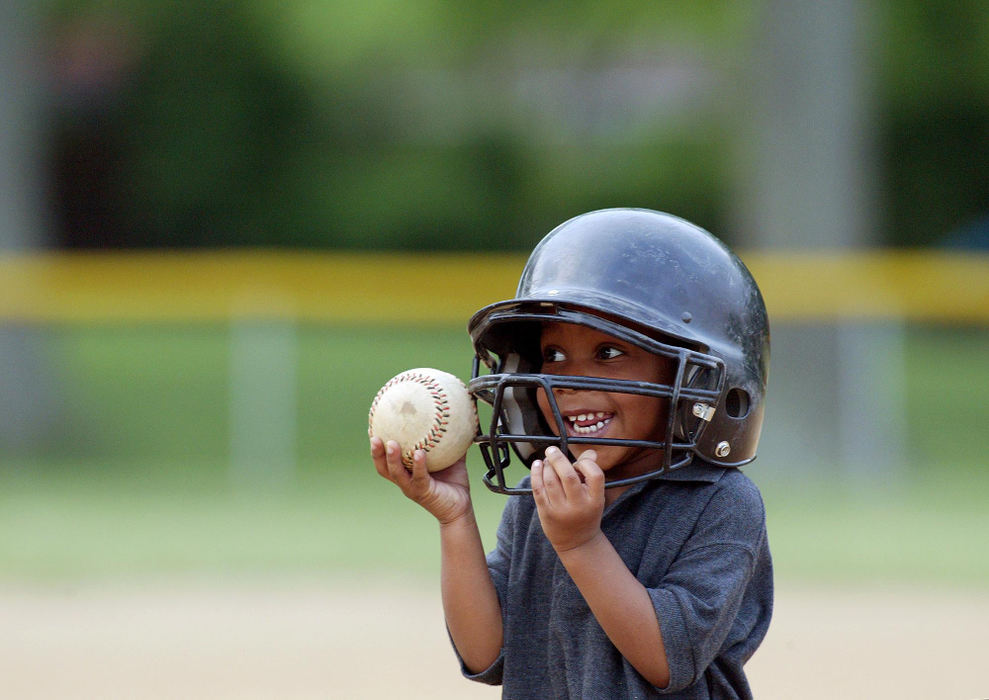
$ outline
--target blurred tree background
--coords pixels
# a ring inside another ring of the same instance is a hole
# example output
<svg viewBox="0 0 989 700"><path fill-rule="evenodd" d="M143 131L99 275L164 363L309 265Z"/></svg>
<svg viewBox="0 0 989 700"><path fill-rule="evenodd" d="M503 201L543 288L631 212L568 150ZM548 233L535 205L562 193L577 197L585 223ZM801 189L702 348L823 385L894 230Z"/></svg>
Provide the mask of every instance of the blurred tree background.
<svg viewBox="0 0 989 700"><path fill-rule="evenodd" d="M484 0L465 5L452 2L223 0L206 4L141 1L56 0L46 14L45 35L51 51L49 150L55 245L69 247L263 247L524 250L556 223L580 211L621 203L676 212L732 239L733 142L745 92L737 88L763 4L755 1L722 4L651 2L618 8L610 3L544 3L522 7ZM941 3L901 0L876 7L870 84L879 207L878 244L937 245L989 211L989 5L976 0Z"/></svg>
<svg viewBox="0 0 989 700"><path fill-rule="evenodd" d="M199 276L155 278L158 262L181 273L196 256L156 254L175 249L279 249L270 261L365 258L307 253L332 250L525 252L554 225L582 211L605 206L642 206L673 212L710 229L744 252L781 253L896 246L933 247L987 244L989 197L989 5L983 2L748 0L730 3L503 3L490 0L220 0L200 4L151 0L23 0L1 6L0 42L10 83L0 95L6 138L0 176L23 201L0 223L1 301L13 300L0 324L0 576L170 570L345 570L370 566L431 567L429 523L393 528L394 506L367 465L366 408L382 381L404 368L425 365L465 373L473 355L460 318L418 323L312 322L249 273L216 282L235 293L228 317L201 322L151 307L170 294L194 300L214 292ZM827 579L844 573L985 583L989 561L975 533L986 532L987 469L978 434L987 420L985 307L976 275L956 274L974 293L965 299L974 320L954 324L936 315L953 301L931 305L919 321L881 293L869 304L830 309L836 316L774 318L771 412L757 473L775 521L774 554L780 571ZM824 268L784 287L824 303L840 284ZM36 249L153 249L151 256L25 255ZM480 499L491 534L503 500ZM129 290L159 285L166 291L144 306ZM38 171L46 178L42 197L10 186L33 181ZM51 299L78 305L68 316L45 316ZM348 278L335 269L340 304L351 305ZM872 302L888 306L889 318L858 318ZM114 298L89 295L107 273ZM41 202L45 221L14 224ZM888 292L880 273L860 289ZM941 289L921 275L910 289ZM102 318L103 307L128 313Z"/></svg>

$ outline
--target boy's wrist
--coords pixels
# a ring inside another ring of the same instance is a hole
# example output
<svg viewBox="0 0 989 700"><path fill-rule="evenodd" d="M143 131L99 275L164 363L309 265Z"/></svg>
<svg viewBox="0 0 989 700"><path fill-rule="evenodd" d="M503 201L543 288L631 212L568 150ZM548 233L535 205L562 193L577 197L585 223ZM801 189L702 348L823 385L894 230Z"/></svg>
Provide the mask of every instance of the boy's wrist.
<svg viewBox="0 0 989 700"><path fill-rule="evenodd" d="M555 551L562 561L565 557L573 558L580 557L592 552L598 547L602 540L607 541L602 531L598 528L587 537L565 543L558 547L554 546Z"/></svg>
<svg viewBox="0 0 989 700"><path fill-rule="evenodd" d="M441 531L465 526L472 527L477 527L476 518L472 506L468 506L463 512L446 517L441 517L437 516L437 520Z"/></svg>

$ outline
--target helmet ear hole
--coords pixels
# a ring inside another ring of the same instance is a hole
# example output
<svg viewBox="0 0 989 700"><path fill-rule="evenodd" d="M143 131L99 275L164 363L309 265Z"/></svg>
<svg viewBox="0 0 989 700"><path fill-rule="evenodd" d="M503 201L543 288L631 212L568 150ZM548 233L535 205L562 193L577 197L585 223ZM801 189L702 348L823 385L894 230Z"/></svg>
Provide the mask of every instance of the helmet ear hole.
<svg viewBox="0 0 989 700"><path fill-rule="evenodd" d="M728 415L736 419L741 419L748 415L750 408L750 399L748 393L738 387L733 387L727 393L725 400L725 409Z"/></svg>

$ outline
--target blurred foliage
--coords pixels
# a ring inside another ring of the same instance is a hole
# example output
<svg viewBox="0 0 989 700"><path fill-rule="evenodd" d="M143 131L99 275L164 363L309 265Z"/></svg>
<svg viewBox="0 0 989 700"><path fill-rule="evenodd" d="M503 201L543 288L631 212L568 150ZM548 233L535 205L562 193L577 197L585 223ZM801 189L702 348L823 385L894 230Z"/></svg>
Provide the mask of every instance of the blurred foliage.
<svg viewBox="0 0 989 700"><path fill-rule="evenodd" d="M899 244L926 244L946 234L956 233L989 214L989 42L989 4L976 0L960 0L956 2L901 1L887 5L880 79L879 125L886 192L886 241ZM989 232L982 231L981 246L989 245Z"/></svg>
<svg viewBox="0 0 989 700"><path fill-rule="evenodd" d="M51 5L48 36L54 55L52 154L59 243L71 246L282 246L417 249L525 249L556 223L584 210L618 204L668 209L721 233L729 228L731 158L735 87L760 3L635 3L618 11L611 3L548 3L520 6L485 0L466 5L438 0L235 1L193 4L145 1L56 0ZM989 149L989 6L976 0L941 3L903 0L887 7L878 35L877 146L882 158L883 236L890 243L930 244L989 208L984 167Z"/></svg>

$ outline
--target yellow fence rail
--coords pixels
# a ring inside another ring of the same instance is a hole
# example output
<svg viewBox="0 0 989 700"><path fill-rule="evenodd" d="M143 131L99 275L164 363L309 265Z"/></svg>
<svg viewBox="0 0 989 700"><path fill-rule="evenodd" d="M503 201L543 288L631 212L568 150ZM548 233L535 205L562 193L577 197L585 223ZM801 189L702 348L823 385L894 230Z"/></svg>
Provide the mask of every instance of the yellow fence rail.
<svg viewBox="0 0 989 700"><path fill-rule="evenodd" d="M305 322L362 323L462 323L482 305L512 297L525 260L523 255L349 253L249 250L205 252L45 252L0 255L0 322L103 322L222 321L239 318L287 318ZM873 250L857 252L742 253L762 289L772 320L899 319L959 323L989 323L989 254L936 252L916 250Z"/></svg>

